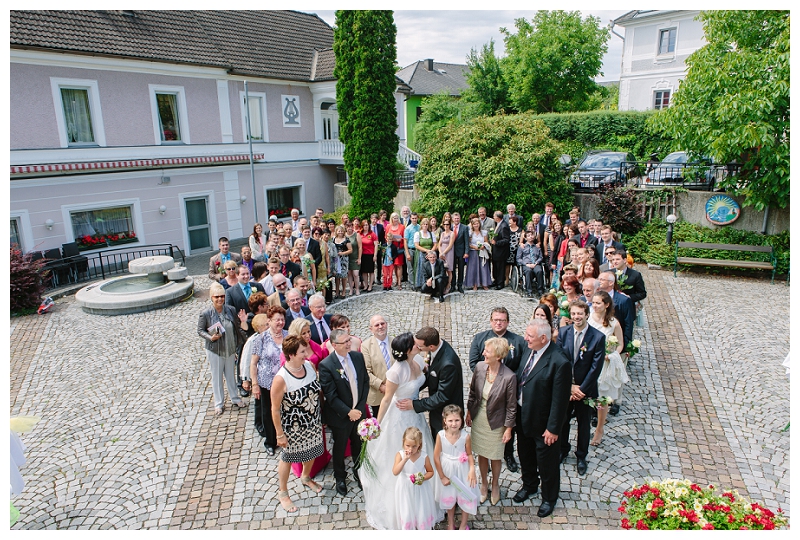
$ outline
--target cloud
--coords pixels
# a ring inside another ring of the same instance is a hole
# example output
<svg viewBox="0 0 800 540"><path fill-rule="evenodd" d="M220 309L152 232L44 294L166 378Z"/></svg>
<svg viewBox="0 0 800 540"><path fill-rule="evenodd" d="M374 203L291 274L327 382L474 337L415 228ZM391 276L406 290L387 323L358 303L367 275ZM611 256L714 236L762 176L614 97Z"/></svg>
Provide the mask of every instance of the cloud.
<svg viewBox="0 0 800 540"><path fill-rule="evenodd" d="M471 48L478 50L493 38L497 55L504 55L503 35L499 28L504 27L513 32L515 28L514 21L520 17L531 21L537 10L497 10L489 11L467 10L395 10L394 14L397 31L397 41L398 65L404 67L416 61L431 58L438 62L465 64ZM622 40L612 34L608 42L608 51L603 60L602 75L598 81L612 81L619 80L622 52ZM607 25L610 20L624 14L627 10L581 10L582 16L592 15L599 18L601 25ZM333 26L335 19L334 10L315 11L324 20ZM624 35L624 29L617 26L616 31Z"/></svg>

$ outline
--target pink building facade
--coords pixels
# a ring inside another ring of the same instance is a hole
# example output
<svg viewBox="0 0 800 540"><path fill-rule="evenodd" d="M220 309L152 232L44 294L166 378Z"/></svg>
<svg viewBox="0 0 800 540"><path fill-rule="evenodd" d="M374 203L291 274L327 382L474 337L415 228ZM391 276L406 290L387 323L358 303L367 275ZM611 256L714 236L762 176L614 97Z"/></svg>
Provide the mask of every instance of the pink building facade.
<svg viewBox="0 0 800 540"><path fill-rule="evenodd" d="M109 245L171 243L190 254L215 250L218 237L240 238L251 234L256 218L263 224L270 214L296 206L306 216L319 207L332 212L333 190L341 157L322 155L326 140L336 136L330 129L337 87L333 78L332 29L316 16L297 12L32 12L12 11L10 67L10 181L11 239L26 251L51 249L75 241L83 251L107 249ZM154 29L196 28L203 27L178 48L175 41L158 42ZM255 176L250 175L244 81L247 85Z"/></svg>

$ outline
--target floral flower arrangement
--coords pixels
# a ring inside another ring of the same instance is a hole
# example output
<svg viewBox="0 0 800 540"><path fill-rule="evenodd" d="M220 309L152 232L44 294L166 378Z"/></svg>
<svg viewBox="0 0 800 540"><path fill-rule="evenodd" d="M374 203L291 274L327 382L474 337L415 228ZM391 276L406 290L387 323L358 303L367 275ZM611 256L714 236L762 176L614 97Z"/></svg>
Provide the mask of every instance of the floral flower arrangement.
<svg viewBox="0 0 800 540"><path fill-rule="evenodd" d="M616 350L619 343L617 337L611 334L606 340L606 353L609 354Z"/></svg>
<svg viewBox="0 0 800 540"><path fill-rule="evenodd" d="M719 530L772 530L786 526L788 522L779 507L775 513L759 504L751 502L742 496L735 490L730 490L717 494L713 485L704 488L685 479L668 479L661 481L652 481L639 487L635 486L624 493L625 498L617 510L629 517L622 517L621 524L623 529L654 530Z"/></svg>
<svg viewBox="0 0 800 540"><path fill-rule="evenodd" d="M468 456L466 452L462 452L459 456L458 458L460 463L464 463L468 462Z"/></svg>
<svg viewBox="0 0 800 540"><path fill-rule="evenodd" d="M410 475L410 481L415 485L422 485L424 481L424 474L420 472L413 474Z"/></svg>
<svg viewBox="0 0 800 540"><path fill-rule="evenodd" d="M565 299L559 301L559 312L560 316L564 317L569 318L570 314L569 309L569 301Z"/></svg>
<svg viewBox="0 0 800 540"><path fill-rule="evenodd" d="M79 249L92 249L108 245L112 243L122 243L133 242L137 240L135 232L131 231L130 232L102 234L90 235L85 235L77 238L76 241Z"/></svg>
<svg viewBox="0 0 800 540"><path fill-rule="evenodd" d="M590 397L583 400L585 404L592 408L596 408L603 407L610 405L613 401L613 399L607 396L601 396L595 399Z"/></svg>
<svg viewBox="0 0 800 540"><path fill-rule="evenodd" d="M381 428L376 418L373 417L364 419L360 422L357 428L357 433L363 441L358 459L360 466L367 474L373 478L377 478L377 475L374 464L369 458L367 451L367 446L369 442L379 437L381 432Z"/></svg>
<svg viewBox="0 0 800 540"><path fill-rule="evenodd" d="M335 279L335 275L330 277L331 278L323 277L318 278L316 285L316 291L323 291L332 285Z"/></svg>
<svg viewBox="0 0 800 540"><path fill-rule="evenodd" d="M635 339L629 342L625 348L625 352L627 352L630 358L639 353L641 346L641 340Z"/></svg>

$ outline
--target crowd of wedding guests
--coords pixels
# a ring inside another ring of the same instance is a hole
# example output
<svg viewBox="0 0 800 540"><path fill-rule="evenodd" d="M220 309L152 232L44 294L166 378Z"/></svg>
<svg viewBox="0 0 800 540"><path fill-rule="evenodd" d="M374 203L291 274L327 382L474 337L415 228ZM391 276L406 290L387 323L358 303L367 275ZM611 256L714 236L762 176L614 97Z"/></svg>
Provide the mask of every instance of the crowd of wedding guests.
<svg viewBox="0 0 800 540"><path fill-rule="evenodd" d="M578 475L587 474L588 446L601 444L607 416L619 413L635 317L646 295L644 283L615 232L600 219L584 220L576 206L562 224L550 202L526 223L513 204L489 216L483 207L463 220L458 212L421 218L404 206L400 214L381 212L363 220L342 215L340 223L323 219L322 208L307 220L292 209L292 219L282 223L271 217L266 230L258 223L240 254L231 252L228 238L219 238L219 251L209 261L211 306L200 314L196 330L204 342L211 373L215 415L224 413L225 385L233 406L248 407L243 398L253 395L255 427L269 456L279 451L278 501L287 513L298 512L287 491L291 470L304 486L318 494L324 488L312 478L332 460L337 493L347 496L345 456L354 456L353 478L361 488L359 421L372 416L381 422L383 443L368 445L382 471L363 478L368 521L376 528L430 528L446 514L449 528L455 528L454 508L461 507L461 529L479 504L500 500L499 476L503 463L513 474L521 469L522 487L512 498L519 504L541 489L540 518L551 514L558 498L560 466L571 453L570 432L573 417L578 432L574 451ZM514 265L520 269L523 295L537 300L522 337L508 330L511 315L504 306L491 309L488 329L473 336L467 363L473 372L467 397L463 397L462 361L432 327L393 337L382 314L369 318L370 336L353 336L347 316L325 313L333 299L372 291L378 282L384 291L411 287L441 302L448 292L507 287ZM416 490L401 484L410 474L420 488L430 481L434 487ZM332 453L328 451L324 424L333 436ZM419 399L419 389L428 387L428 397ZM423 412L429 413L430 429L424 421Z"/></svg>

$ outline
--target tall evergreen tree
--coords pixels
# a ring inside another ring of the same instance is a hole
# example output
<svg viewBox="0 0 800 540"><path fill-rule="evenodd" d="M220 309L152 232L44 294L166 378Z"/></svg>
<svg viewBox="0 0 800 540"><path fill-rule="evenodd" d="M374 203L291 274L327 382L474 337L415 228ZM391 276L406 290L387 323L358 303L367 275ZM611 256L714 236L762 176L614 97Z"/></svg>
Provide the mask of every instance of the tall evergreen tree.
<svg viewBox="0 0 800 540"><path fill-rule="evenodd" d="M352 215L366 216L381 209L391 210L392 202L398 191L395 174L398 147L397 122L394 94L395 87L396 31L392 11L364 10L337 10L334 37L334 51L336 59L334 74L337 79L337 106L339 113L340 138L345 145L344 160L349 177L348 190L352 198Z"/></svg>

